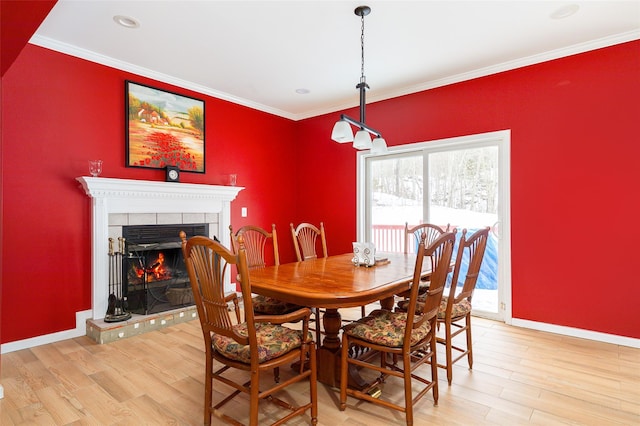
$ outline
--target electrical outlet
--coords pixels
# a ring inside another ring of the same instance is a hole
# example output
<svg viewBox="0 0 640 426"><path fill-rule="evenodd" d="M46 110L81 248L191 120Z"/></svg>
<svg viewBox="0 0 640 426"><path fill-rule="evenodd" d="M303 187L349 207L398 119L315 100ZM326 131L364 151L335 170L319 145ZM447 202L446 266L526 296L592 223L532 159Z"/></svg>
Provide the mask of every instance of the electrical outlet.
<svg viewBox="0 0 640 426"><path fill-rule="evenodd" d="M242 207L241 210L241 217L246 218L247 216L247 207Z"/></svg>

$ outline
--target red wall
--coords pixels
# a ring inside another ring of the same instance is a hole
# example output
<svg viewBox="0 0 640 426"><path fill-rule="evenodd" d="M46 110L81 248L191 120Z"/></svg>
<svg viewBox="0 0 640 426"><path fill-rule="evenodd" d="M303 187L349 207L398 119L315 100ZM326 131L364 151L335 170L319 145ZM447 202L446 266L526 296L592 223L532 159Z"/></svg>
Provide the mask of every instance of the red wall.
<svg viewBox="0 0 640 426"><path fill-rule="evenodd" d="M181 173L181 181L191 183L224 184L229 173L238 174L238 186L247 186L232 203L232 224L235 228L250 223L268 228L274 222L281 234L280 251L284 262L295 258L287 227L297 211L294 201L295 163L294 122L248 108L31 45L27 45L3 79L2 105L3 181L3 210L2 340L8 342L75 328L75 312L91 309L90 260L90 201L74 178L88 174L88 159L101 158L104 162L102 177L153 180L164 180L164 170L125 168L124 111L124 80L128 79L205 100L206 128L206 174ZM248 218L240 218L240 207L248 207Z"/></svg>
<svg viewBox="0 0 640 426"><path fill-rule="evenodd" d="M636 41L369 105L367 109L367 122L383 133L388 144L396 145L506 129L511 129L512 314L516 318L640 338L640 316L636 313L640 296L640 279L635 272L640 234L635 222L640 216L640 202L637 195L640 182L640 56L640 42ZM356 235L355 215L356 203L355 151L348 145L330 142L329 135L338 112L300 122L297 131L305 137L300 156L319 160L300 171L298 179L313 190L313 196L298 199L300 212L314 221L325 220L330 254L348 251Z"/></svg>
<svg viewBox="0 0 640 426"><path fill-rule="evenodd" d="M30 45L26 46L2 80L2 161L3 205L2 342L8 342L75 327L75 312L90 309L90 201L75 182L75 177L87 174L87 159L101 157L105 162L103 177L163 180L163 171L124 168L124 79L131 80L206 100L207 174L182 173L183 182L221 184L226 174L238 173L238 185L247 187L232 204L232 223L235 228L251 222L267 228L274 221L279 232L282 262L294 259L288 231L289 222L325 222L330 253L348 252L355 237L355 151L347 145L332 143L328 137L339 112L294 123L288 120ZM631 266L639 233L632 220L638 216L637 188L640 170L634 163L640 152L640 61L640 42L636 41L366 106L368 122L383 132L389 144L394 145L511 128L511 184L513 317L639 338L640 322L635 310L640 290ZM249 218L240 218L240 208L248 206Z"/></svg>
<svg viewBox="0 0 640 426"><path fill-rule="evenodd" d="M0 75L4 75L16 58L53 7L57 0L2 0L0 3L0 42L2 46L0 50Z"/></svg>

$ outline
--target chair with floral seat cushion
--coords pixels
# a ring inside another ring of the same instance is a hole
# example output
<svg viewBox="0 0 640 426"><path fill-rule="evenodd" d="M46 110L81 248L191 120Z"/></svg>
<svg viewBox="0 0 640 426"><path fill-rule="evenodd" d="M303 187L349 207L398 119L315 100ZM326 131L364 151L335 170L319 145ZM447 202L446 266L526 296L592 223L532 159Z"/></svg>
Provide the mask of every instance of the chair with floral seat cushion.
<svg viewBox="0 0 640 426"><path fill-rule="evenodd" d="M219 243L206 237L196 236L187 240L185 233L181 231L182 249L204 338L206 358L204 424L211 425L213 415L226 423L241 424L230 415L238 406L222 409L240 393L249 395L249 419L252 426L264 423L265 419L259 418L259 406L261 399L275 402L277 406L288 409L289 413L273 424L281 424L296 416L303 415L310 409L309 424L317 424L317 390L316 349L312 333L308 330L312 310L303 308L289 314L264 316L254 315L247 255L242 234L238 238L237 254L232 253ZM224 295L224 284L234 264L237 268L245 317L242 323L233 320L228 309L229 302L239 299L235 292L228 296ZM309 380L309 401L294 407L289 394L284 401L276 395L291 384ZM262 389L266 382L259 379L267 371L295 363L299 365L284 382ZM216 395L223 393L225 385L233 389L231 393L213 406L213 381L221 382L216 387ZM303 322L299 331L282 325L291 322ZM233 370L245 371L242 375ZM270 419L275 413L269 413Z"/></svg>
<svg viewBox="0 0 640 426"><path fill-rule="evenodd" d="M446 360L444 364L438 364L439 367L446 369L448 382L451 386L453 364L466 356L468 361L469 369L472 369L473 362L471 320L472 298L480 272L489 236L490 227L486 227L475 232L467 238L467 230L463 229L459 244L451 284L448 295L443 296L438 315L438 324L444 324L445 338L438 337L438 343L445 345ZM462 348L461 344L454 344L453 338L464 332L466 333L466 346ZM458 284L463 274L462 287ZM457 356L453 358L453 351L456 351Z"/></svg>
<svg viewBox="0 0 640 426"><path fill-rule="evenodd" d="M279 265L279 256L277 235L275 224L272 224L272 232L270 233L261 227L250 225L246 225L240 228L234 233L232 226L229 226L232 251L237 253L238 245L238 238L241 234L244 238L245 251L246 250L249 269L267 266L266 250L269 240L273 249L273 265ZM254 311L256 314L273 315L280 315L295 311L301 308L301 306L282 301L271 297L260 295L253 295L253 302Z"/></svg>
<svg viewBox="0 0 640 426"><path fill-rule="evenodd" d="M406 312L395 312L383 309L372 311L369 315L343 327L341 362L340 399L340 409L345 411L348 395L390 408L405 412L407 425L413 425L413 405L431 389L436 406L438 399L438 389L436 347L436 325L438 312L455 242L455 233L448 232L443 234L427 247L424 244L424 233L419 245L409 297L409 305ZM402 378L404 382L404 404L397 403L383 394L371 396L374 390L390 377ZM349 367L370 369L380 373L378 378L362 389L348 388L348 375ZM422 268L424 262L431 262L430 284L422 310L417 309L417 302L420 280L423 275ZM430 380L416 373L417 369L425 363L431 364L431 376ZM422 387L414 398L412 389L413 381ZM351 353L365 353L364 357L349 356ZM372 353L379 353L380 360L371 357ZM403 365L397 364L400 359Z"/></svg>

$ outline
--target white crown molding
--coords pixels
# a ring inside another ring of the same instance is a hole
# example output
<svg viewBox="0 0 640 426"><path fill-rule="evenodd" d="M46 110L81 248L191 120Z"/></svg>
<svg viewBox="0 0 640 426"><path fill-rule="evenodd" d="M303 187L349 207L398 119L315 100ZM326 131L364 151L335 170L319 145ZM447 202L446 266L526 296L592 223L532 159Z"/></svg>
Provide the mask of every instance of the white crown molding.
<svg viewBox="0 0 640 426"><path fill-rule="evenodd" d="M103 55L46 37L35 34L31 39L29 43L97 63L160 81L207 95L295 121L348 109L358 106L356 102L351 102L296 114L251 101L168 75ZM640 30L633 30L628 32L617 34L587 42L577 44L479 69L472 71L397 89L368 94L369 103L376 102L423 91L514 69L614 45L640 39Z"/></svg>
<svg viewBox="0 0 640 426"><path fill-rule="evenodd" d="M295 115L287 112L219 91L185 80L181 79L143 67L142 67L85 49L35 34L30 40L29 43L45 48L107 66L170 84L234 103L293 120L296 120Z"/></svg>
<svg viewBox="0 0 640 426"><path fill-rule="evenodd" d="M582 53L623 43L640 39L640 29L599 39L562 48L502 63L468 72L455 75L444 78L385 92L367 92L368 104L419 92L490 75L523 67ZM332 106L332 111L311 111L297 116L297 119L309 118L331 112L340 111L358 106L357 102Z"/></svg>

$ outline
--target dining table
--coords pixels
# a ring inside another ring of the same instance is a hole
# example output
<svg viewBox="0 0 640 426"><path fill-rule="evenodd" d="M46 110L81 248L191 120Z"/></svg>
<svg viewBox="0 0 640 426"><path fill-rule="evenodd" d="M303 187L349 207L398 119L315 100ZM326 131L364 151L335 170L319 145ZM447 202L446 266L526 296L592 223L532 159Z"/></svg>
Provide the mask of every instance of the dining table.
<svg viewBox="0 0 640 426"><path fill-rule="evenodd" d="M353 262L354 257L353 252L321 258L316 258L273 266L251 269L249 273L252 292L302 306L325 309L322 321L324 336L321 347L317 349L318 381L333 387L339 387L341 346L340 333L342 319L339 309L364 306L378 301L384 309L393 309L394 296L406 292L410 287L416 263L416 254L390 253L376 253L378 260L374 266L360 266ZM367 384L354 369L349 371L349 386L361 388ZM425 261L420 276L428 276L432 262Z"/></svg>

